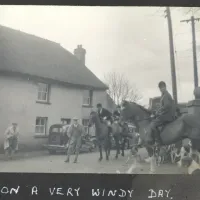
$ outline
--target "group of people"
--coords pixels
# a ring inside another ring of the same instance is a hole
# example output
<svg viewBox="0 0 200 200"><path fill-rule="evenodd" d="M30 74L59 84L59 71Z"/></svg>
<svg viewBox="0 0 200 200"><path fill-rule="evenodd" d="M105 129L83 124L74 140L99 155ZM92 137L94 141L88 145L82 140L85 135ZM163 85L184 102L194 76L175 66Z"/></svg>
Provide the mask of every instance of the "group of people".
<svg viewBox="0 0 200 200"><path fill-rule="evenodd" d="M160 139L157 128L161 126L167 122L170 122L174 120L177 115L177 112L174 101L171 95L167 90L166 83L162 81L158 84L161 94L160 106L152 118L152 120L150 125L150 129L151 133L153 133L158 143L160 142ZM67 160L64 162L69 162L71 153L73 149L76 149L74 162L76 163L78 158L80 146L81 144L81 136L85 134L84 127L80 124L78 124L78 119L74 117L73 123L69 130L69 134L71 135L71 141L70 139L69 146L67 156ZM97 112L99 117L102 122L105 121L109 124L108 125L110 132L112 131L110 126L114 121L118 121L121 114L121 107L117 105L117 109L112 113L106 109L102 107L102 103L98 103L97 106Z"/></svg>
<svg viewBox="0 0 200 200"><path fill-rule="evenodd" d="M69 138L67 154L67 158L65 161L66 163L70 162L70 159L71 155L74 151L75 149L75 156L74 163L76 163L77 162L80 149L81 145L82 138L85 134L86 135L83 125L78 122L79 121L77 117L74 117L73 120L72 125L69 127L68 132ZM98 103L97 106L97 112L99 117L102 122L105 120L108 124L110 132L111 132L111 128L110 126L113 122L113 120L118 120L120 116L120 106L117 106L117 108L113 113L113 114L106 109L102 107L102 104Z"/></svg>
<svg viewBox="0 0 200 200"><path fill-rule="evenodd" d="M175 103L170 93L168 92L166 84L164 81L160 81L162 82L159 82L158 87L161 93L161 97L159 109L156 111L154 115L152 115L152 120L150 126L150 134L154 134L155 137L157 142L160 143L159 131L156 129L166 123L169 123L173 121L178 117L181 115L180 111L177 107L176 109ZM121 111L121 107L119 106L118 105L117 110L114 111L113 115L107 110L103 108L101 104L97 104L98 112L101 119L105 119L111 122L112 122L112 119L119 119Z"/></svg>

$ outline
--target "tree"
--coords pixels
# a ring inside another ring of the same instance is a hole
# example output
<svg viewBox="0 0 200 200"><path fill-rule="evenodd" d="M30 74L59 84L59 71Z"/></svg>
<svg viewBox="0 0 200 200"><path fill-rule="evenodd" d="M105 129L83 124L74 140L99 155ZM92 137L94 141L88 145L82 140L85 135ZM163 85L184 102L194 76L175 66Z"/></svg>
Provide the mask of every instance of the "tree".
<svg viewBox="0 0 200 200"><path fill-rule="evenodd" d="M105 82L109 88L107 92L117 105L118 105L124 100L132 101L133 102L137 102L143 98L135 86L131 84L124 74L121 74L114 71L113 71L109 73L104 75Z"/></svg>

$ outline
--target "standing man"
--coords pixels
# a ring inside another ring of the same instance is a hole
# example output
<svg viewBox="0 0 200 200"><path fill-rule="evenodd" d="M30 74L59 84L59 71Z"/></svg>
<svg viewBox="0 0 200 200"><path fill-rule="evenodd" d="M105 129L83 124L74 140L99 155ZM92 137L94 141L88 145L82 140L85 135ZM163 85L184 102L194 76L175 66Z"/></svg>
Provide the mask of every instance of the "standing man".
<svg viewBox="0 0 200 200"><path fill-rule="evenodd" d="M74 150L75 150L75 158L74 163L77 163L77 161L81 145L82 141L82 136L85 135L85 131L83 126L82 125L78 123L78 119L79 118L75 117L73 118L73 122L71 126L70 126L68 130L69 140L68 145L69 143L67 154L67 158L65 162L69 162L70 161L70 157Z"/></svg>
<svg viewBox="0 0 200 200"><path fill-rule="evenodd" d="M150 125L151 131L151 133L155 133L156 134L155 136L158 143L160 142L160 138L158 134L157 128L167 122L172 122L175 118L175 106L174 101L172 97L168 91L167 90L166 83L162 81L160 82L159 82L158 86L160 90L161 94L160 106L157 112L156 111L155 119L153 119Z"/></svg>
<svg viewBox="0 0 200 200"><path fill-rule="evenodd" d="M18 150L18 142L19 130L17 126L17 123L12 123L12 126L8 127L5 132L4 134L5 136L4 144L4 148L6 155L10 157L11 159L13 155L16 150Z"/></svg>

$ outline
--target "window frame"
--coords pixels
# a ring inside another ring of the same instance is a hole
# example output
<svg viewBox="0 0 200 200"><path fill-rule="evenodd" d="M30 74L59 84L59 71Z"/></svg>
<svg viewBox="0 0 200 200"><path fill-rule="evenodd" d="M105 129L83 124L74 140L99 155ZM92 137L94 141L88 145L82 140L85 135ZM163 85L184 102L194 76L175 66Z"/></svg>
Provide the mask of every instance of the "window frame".
<svg viewBox="0 0 200 200"><path fill-rule="evenodd" d="M35 136L47 136L47 129L48 117L44 117L38 116L36 117L35 126ZM38 117L40 120L43 119L45 120L45 124L43 125L38 125L36 124ZM36 132L36 127L42 127L40 126L44 127L44 132L42 133Z"/></svg>
<svg viewBox="0 0 200 200"><path fill-rule="evenodd" d="M83 93L83 100L82 105L85 106L92 106L93 102L93 90L89 90L91 89L87 90L84 90ZM86 98L85 93L86 92L88 92L88 96ZM86 102L87 100L87 104Z"/></svg>
<svg viewBox="0 0 200 200"><path fill-rule="evenodd" d="M50 84L43 82L38 82L37 85L37 102L45 103L49 103L50 91ZM40 89L40 84L46 85L47 89L47 91L46 92L41 90ZM39 93L44 94L45 92L46 98L45 100L41 99L39 99Z"/></svg>

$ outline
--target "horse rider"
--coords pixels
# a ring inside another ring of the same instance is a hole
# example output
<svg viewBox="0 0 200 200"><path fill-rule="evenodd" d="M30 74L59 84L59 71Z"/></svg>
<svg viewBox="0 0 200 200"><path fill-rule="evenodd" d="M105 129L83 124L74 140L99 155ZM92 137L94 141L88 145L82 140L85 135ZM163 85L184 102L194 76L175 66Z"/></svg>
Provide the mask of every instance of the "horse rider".
<svg viewBox="0 0 200 200"><path fill-rule="evenodd" d="M160 143L160 136L158 132L157 128L167 123L174 121L176 112L175 110L175 106L174 101L171 95L167 90L166 84L164 81L160 81L162 82L159 82L158 86L160 90L161 94L160 106L155 115L150 125L150 131L152 136L152 132L155 136L155 138L156 142Z"/></svg>
<svg viewBox="0 0 200 200"><path fill-rule="evenodd" d="M102 123L104 119L105 120L107 121L109 126L111 125L112 121L112 116L111 111L110 113L107 109L103 108L101 103L98 103L97 106L97 110L99 117Z"/></svg>
<svg viewBox="0 0 200 200"><path fill-rule="evenodd" d="M101 123L106 122L108 126L108 131L109 137L111 137L112 129L111 125L112 123L112 113L107 110L108 109L103 108L101 103L98 103L97 105L97 109L98 115L100 119L101 122L103 122Z"/></svg>
<svg viewBox="0 0 200 200"><path fill-rule="evenodd" d="M83 125L79 124L78 122L78 118L76 117L73 118L73 122L72 124L69 128L68 130L69 140L68 145L69 143L67 154L67 158L65 162L69 162L70 161L70 157L74 150L75 148L75 158L74 163L77 163L79 153L82 141L82 137L85 135L86 135Z"/></svg>
<svg viewBox="0 0 200 200"><path fill-rule="evenodd" d="M121 107L119 105L115 108L117 109L113 112L113 117L115 121L118 121L120 117L121 113Z"/></svg>

